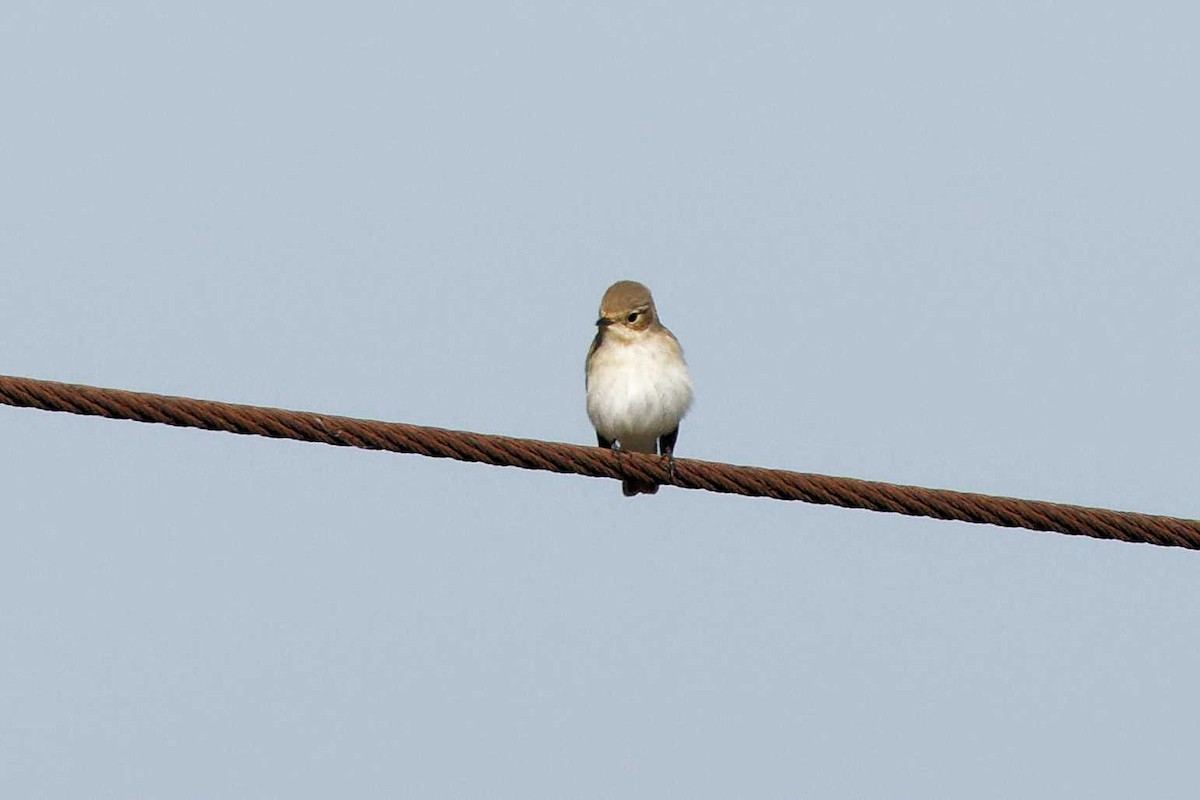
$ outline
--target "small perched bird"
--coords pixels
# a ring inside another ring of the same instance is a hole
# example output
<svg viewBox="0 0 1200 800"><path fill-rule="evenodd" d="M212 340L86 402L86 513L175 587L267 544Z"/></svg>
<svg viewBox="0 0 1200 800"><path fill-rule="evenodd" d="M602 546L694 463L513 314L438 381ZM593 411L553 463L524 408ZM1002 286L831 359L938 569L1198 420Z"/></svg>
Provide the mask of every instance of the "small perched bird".
<svg viewBox="0 0 1200 800"><path fill-rule="evenodd" d="M680 422L691 405L693 394L691 382L679 343L673 334L660 323L650 290L640 283L623 279L609 287L601 300L596 334L588 353L586 363L587 413L596 431L599 446L633 452L654 453L672 457ZM626 479L623 483L623 495L655 494L658 484Z"/></svg>

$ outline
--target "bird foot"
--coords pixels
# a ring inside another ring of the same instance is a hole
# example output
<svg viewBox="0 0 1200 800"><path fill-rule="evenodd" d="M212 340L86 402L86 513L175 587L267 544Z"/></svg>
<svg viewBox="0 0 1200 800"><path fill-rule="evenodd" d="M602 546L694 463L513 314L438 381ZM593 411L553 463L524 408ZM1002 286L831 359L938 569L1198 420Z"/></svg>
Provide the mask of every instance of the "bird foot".
<svg viewBox="0 0 1200 800"><path fill-rule="evenodd" d="M671 483L676 485L676 463L673 452L669 451L662 455L666 459L667 465L667 469Z"/></svg>
<svg viewBox="0 0 1200 800"><path fill-rule="evenodd" d="M616 457L618 469L623 473L622 454L623 451L619 442L615 441L611 444L610 448L614 453Z"/></svg>

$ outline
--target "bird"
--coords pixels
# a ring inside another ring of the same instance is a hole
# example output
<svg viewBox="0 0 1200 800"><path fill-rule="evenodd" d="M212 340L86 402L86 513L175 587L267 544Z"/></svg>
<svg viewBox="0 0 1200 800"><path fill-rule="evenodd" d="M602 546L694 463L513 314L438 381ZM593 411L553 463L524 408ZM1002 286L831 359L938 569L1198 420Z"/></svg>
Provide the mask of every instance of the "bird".
<svg viewBox="0 0 1200 800"><path fill-rule="evenodd" d="M603 294L596 323L597 331L587 354L585 370L586 408L600 447L622 451L659 454L668 458L673 468L673 456L681 421L693 402L693 387L679 341L661 322L650 290L644 284L630 280L621 280L611 285ZM626 497L657 493L658 483L626 479L621 486Z"/></svg>

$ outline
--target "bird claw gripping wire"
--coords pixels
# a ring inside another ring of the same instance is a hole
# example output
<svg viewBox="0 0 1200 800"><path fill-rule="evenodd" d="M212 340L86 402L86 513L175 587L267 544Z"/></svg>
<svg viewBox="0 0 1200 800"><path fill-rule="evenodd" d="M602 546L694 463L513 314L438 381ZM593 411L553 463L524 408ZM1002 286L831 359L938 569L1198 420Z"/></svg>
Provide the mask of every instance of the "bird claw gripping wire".
<svg viewBox="0 0 1200 800"><path fill-rule="evenodd" d="M664 457L667 463L667 467L670 483L673 485L677 485L677 478L676 461L673 452L667 452Z"/></svg>

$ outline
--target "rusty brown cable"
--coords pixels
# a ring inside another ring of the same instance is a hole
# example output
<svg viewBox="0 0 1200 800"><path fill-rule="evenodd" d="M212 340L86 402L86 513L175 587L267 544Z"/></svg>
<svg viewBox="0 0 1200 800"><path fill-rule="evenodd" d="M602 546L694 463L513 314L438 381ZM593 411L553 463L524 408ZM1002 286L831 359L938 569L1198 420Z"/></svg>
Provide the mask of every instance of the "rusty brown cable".
<svg viewBox="0 0 1200 800"><path fill-rule="evenodd" d="M617 479L628 477L686 488L862 509L1192 549L1200 549L1200 520L1195 520L944 490L679 458L672 469L657 456L632 453L618 454L601 448L328 415L77 385L0 375L0 404L177 426L414 454L495 465Z"/></svg>

